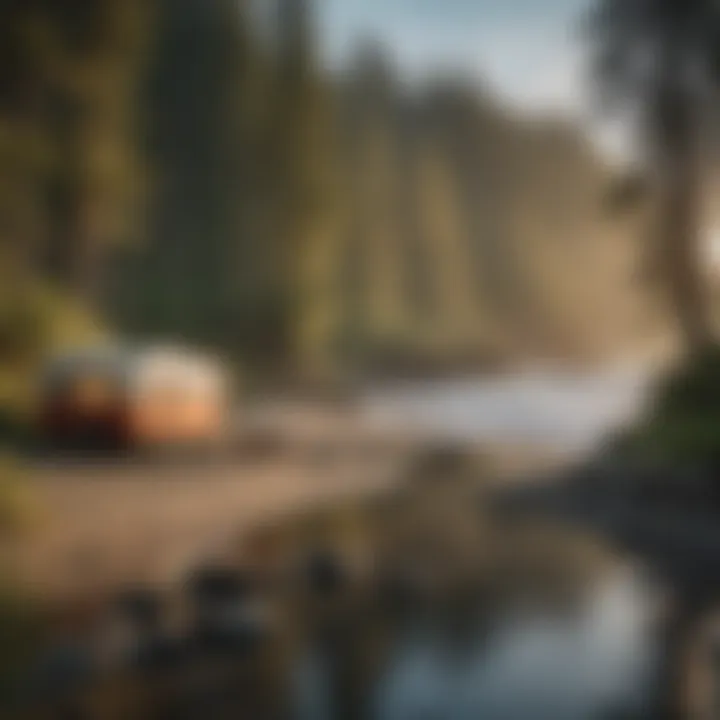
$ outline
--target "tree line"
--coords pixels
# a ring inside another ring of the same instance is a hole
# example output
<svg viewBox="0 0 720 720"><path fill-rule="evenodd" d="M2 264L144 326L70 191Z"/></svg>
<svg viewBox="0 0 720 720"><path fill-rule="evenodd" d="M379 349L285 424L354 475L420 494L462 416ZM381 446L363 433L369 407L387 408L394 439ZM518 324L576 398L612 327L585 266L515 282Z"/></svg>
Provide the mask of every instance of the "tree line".
<svg viewBox="0 0 720 720"><path fill-rule="evenodd" d="M376 45L366 44L344 73L331 75L321 64L311 6L302 0L275 0L262 30L254 3L216 0L3 0L0 59L0 231L6 291L44 296L44 307L73 304L116 333L145 337L179 338L222 351L241 362L274 369L462 364L472 365L509 356L556 353L596 355L658 330L668 313L633 277L644 249L632 240L641 225L637 217L603 217L599 201L609 173L577 128L560 120L529 121L516 116L485 91L448 77L410 91ZM681 176L657 169L686 167L683 182L664 183L664 218L651 250L667 259L661 296L669 294L693 345L703 330L694 207L687 135L692 126L668 117L695 98L676 90L676 78L657 90L646 116L657 120L647 138L663 159L649 169L653 178ZM621 79L630 77L635 56L612 49L663 41L662 23L637 39L623 30L636 21L629 6L602 0L592 26L599 57L599 75L624 98ZM33 324L7 310L0 319L0 339L21 358ZM671 11L692 25L699 16L678 8ZM642 87L660 82L656 73Z"/></svg>
<svg viewBox="0 0 720 720"><path fill-rule="evenodd" d="M116 324L134 333L190 338L251 362L320 368L346 367L476 366L518 354L600 352L654 326L640 303L627 266L633 260L628 225L601 217L598 200L607 173L580 131L561 120L538 123L518 119L488 93L449 77L410 92L377 44L365 42L344 72L331 75L321 66L310 5L296 0L277 1L270 36L259 34L251 12L239 13L236 3L169 2L156 29L156 50L147 72L148 144L154 188L147 241L124 255L110 299ZM572 283L580 264L594 265L594 279Z"/></svg>

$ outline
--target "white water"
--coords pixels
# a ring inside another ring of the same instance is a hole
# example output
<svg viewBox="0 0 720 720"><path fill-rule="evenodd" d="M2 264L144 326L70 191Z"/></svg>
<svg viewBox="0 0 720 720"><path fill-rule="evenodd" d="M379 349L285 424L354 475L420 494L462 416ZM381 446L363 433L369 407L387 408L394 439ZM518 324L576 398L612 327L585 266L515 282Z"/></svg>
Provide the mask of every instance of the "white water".
<svg viewBox="0 0 720 720"><path fill-rule="evenodd" d="M451 380L438 382L402 383L389 387L371 389L365 396L363 410L370 422L437 437L491 443L531 445L572 452L590 448L609 432L632 420L642 408L651 374L644 366L634 365L613 368L597 373L587 374L547 369L535 369L499 378Z"/></svg>

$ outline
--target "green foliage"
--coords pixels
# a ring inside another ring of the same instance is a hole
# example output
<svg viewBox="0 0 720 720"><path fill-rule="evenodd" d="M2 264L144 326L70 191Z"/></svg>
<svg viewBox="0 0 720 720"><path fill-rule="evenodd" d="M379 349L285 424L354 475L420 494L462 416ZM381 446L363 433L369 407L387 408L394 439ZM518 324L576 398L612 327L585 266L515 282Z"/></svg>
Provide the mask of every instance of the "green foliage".
<svg viewBox="0 0 720 720"><path fill-rule="evenodd" d="M150 20L137 0L103 0L93 3L78 3L67 0L30 0L5 7L0 31L0 269L0 441L16 445L28 441L37 371L47 355L66 346L95 340L102 335L92 319L100 310L99 287L109 248L134 232L124 218L137 216L139 177L134 123L137 110L133 89L141 67L143 39Z"/></svg>
<svg viewBox="0 0 720 720"><path fill-rule="evenodd" d="M439 365L503 354L511 344L530 352L560 347L570 353L610 344L628 331L610 318L627 317L628 294L616 292L618 277L611 269L618 226L583 244L576 239L592 236L599 216L597 199L606 183L604 170L575 129L560 123L519 123L474 89L452 81L439 81L411 99L406 96L391 67L375 48L365 52L345 78L323 76L314 57L309 4L300 0L283 1L276 42L269 47L253 29L252 18L228 0L163 0L158 7L155 46L146 80L146 150L152 170L148 242L123 256L112 293L112 317L122 329L139 335L179 337L223 351L259 367L285 370L309 363L328 372L352 365L382 366L389 355L394 364ZM595 267L592 283L575 271L582 264ZM598 324L609 325L610 340L598 331ZM590 311L605 315L587 322Z"/></svg>
<svg viewBox="0 0 720 720"><path fill-rule="evenodd" d="M244 309L252 305L257 314L264 315L264 297L271 294L261 244L269 238L253 235L252 212L258 212L265 190L267 172L261 162L267 143L260 130L267 126L267 79L261 58L249 50L241 6L227 0L158 0L153 45L139 102L147 109L142 116L143 144L153 180L148 203L148 242L124 252L111 297L111 314L121 327L135 333L183 337L200 343L234 349L249 322Z"/></svg>
<svg viewBox="0 0 720 720"><path fill-rule="evenodd" d="M4 17L0 41L6 54L0 79L0 243L4 261L10 261L27 273L51 278L67 292L82 296L97 309L108 249L138 233L137 225L127 220L138 216L142 182L137 153L135 87L141 71L144 43L149 22L146 3L135 0L102 0L92 3L79 3L68 0L35 0L14 4Z"/></svg>
<svg viewBox="0 0 720 720"><path fill-rule="evenodd" d="M0 33L1 52L13 57L0 66L0 260L41 286L51 280L61 308L76 300L121 332L153 338L181 339L226 352L235 361L285 371L311 363L330 372L344 365L441 365L506 354L508 345L530 352L559 348L570 353L605 344L594 309L614 332L614 318L630 316L623 305L602 310L619 277L603 270L603 258L615 252L604 240L576 242L593 233L598 195L605 183L604 171L574 128L559 123L525 124L505 114L485 95L454 81L439 81L409 99L380 52L369 49L344 79L324 75L314 55L313 21L308 0L282 0L273 43L255 30L253 13L233 0L101 0L91 3L62 0L30 0L15 4ZM21 345L32 345L43 331L75 338L75 331L32 319L4 319L0 297L0 346L5 332ZM594 267L592 282L575 271L581 264ZM22 363L0 357L0 369ZM8 347L23 359L33 351Z"/></svg>
<svg viewBox="0 0 720 720"><path fill-rule="evenodd" d="M68 297L66 293L50 289L45 283L29 283L8 291L8 285L0 293L0 402L12 402L12 392L25 396L27 382L34 380L39 366L52 354L75 346L94 343L107 338L101 324L94 319L83 303Z"/></svg>
<svg viewBox="0 0 720 720"><path fill-rule="evenodd" d="M11 702L18 683L32 661L36 659L36 653L42 645L46 630L40 611L30 600L11 588L5 579L0 579L0 706L7 709Z"/></svg>
<svg viewBox="0 0 720 720"><path fill-rule="evenodd" d="M717 69L720 10L714 0L685 0L679 3L660 0L595 0L590 14L589 35L595 58L595 78L601 99L607 110L630 109L647 151L648 173L656 192L656 222L653 233L663 277L664 290L672 306L683 340L693 352L703 347L712 337L711 309L706 294L701 229L703 222L701 209L704 178L700 152L708 107L713 106L713 97L718 81ZM625 188L616 199L620 208L637 193L637 189ZM685 72L689 64L693 66L694 73Z"/></svg>
<svg viewBox="0 0 720 720"><path fill-rule="evenodd" d="M661 387L659 412L668 415L712 415L720 412L720 347L713 346L693 357L689 361L681 370L671 374Z"/></svg>
<svg viewBox="0 0 720 720"><path fill-rule="evenodd" d="M0 539L4 540L8 537L28 530L37 519L39 515L39 507L28 483L25 471L20 462L7 455L0 455Z"/></svg>
<svg viewBox="0 0 720 720"><path fill-rule="evenodd" d="M652 411L647 421L621 439L618 444L618 449L627 454L660 460L700 463L715 463L720 456L720 347L712 346L691 359L683 366L669 375L659 386Z"/></svg>
<svg viewBox="0 0 720 720"><path fill-rule="evenodd" d="M66 293L51 290L46 285L34 283L11 289L7 282L0 292L0 450L10 447L18 451L31 449L36 440L35 413L39 378L44 362L58 351L104 341L107 337L100 323L96 321L81 303L68 297Z"/></svg>

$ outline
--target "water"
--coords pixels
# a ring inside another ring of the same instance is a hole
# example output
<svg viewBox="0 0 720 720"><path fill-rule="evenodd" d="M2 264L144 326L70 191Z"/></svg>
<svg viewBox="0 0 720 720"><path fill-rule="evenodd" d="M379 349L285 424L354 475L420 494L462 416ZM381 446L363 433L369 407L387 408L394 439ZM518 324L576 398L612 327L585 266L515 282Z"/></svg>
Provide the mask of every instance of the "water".
<svg viewBox="0 0 720 720"><path fill-rule="evenodd" d="M372 700L374 720L446 719L451 720L597 720L601 718L639 716L648 704L653 661L655 591L635 574L624 568L598 578L597 585L578 612L549 615L540 611L499 618L491 640L483 639L463 661L450 661L433 638L418 634L397 648ZM590 451L607 434L632 421L643 410L652 377L644 365L628 365L608 369L598 373L576 373L546 369L534 369L498 378L409 383L369 390L364 399L364 415L374 423L401 428L429 436L491 444L534 446L551 450L581 453ZM305 678L306 720L329 717L323 702L322 667L316 661Z"/></svg>
<svg viewBox="0 0 720 720"><path fill-rule="evenodd" d="M419 383L401 383L392 387L374 388L365 395L363 407L365 414L372 422L413 430L423 434L461 440L543 447L554 450L582 451L589 449L610 431L632 420L641 410L647 393L650 374L644 366L631 365L611 368L598 373L575 373L550 369L535 369L504 377Z"/></svg>
<svg viewBox="0 0 720 720"><path fill-rule="evenodd" d="M625 568L598 579L597 591L589 595L578 613L552 614L540 611L515 614L500 620L489 641L486 637L460 658L447 655L434 636L419 632L397 646L377 687L372 691L372 720L413 720L417 718L452 720L589 720L638 714L647 708L653 664L652 625L654 594L650 587ZM299 677L299 717L303 720L324 720L332 717L322 663L315 657L303 665Z"/></svg>

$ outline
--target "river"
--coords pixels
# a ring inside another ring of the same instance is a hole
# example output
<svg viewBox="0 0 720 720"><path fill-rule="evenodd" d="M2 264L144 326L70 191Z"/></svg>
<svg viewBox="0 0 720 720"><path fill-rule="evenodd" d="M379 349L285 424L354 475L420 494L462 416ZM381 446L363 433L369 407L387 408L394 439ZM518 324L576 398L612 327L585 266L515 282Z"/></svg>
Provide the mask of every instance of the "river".
<svg viewBox="0 0 720 720"><path fill-rule="evenodd" d="M578 611L549 615L540 611L510 615L500 621L490 638L482 637L461 657L449 656L431 634L420 632L410 635L394 652L372 696L369 717L373 720L409 720L417 718L452 720L589 720L640 717L648 710L655 663L653 649L655 639L651 622L655 600L651 587L623 567L597 579L596 591L588 596ZM297 679L298 717L302 720L328 720L335 716L328 701L327 670L316 656L302 666Z"/></svg>
<svg viewBox="0 0 720 720"><path fill-rule="evenodd" d="M500 377L464 379L417 383L405 382L368 389L363 398L363 412L372 422L390 427L400 427L430 436L492 444L534 446L555 451L581 452L590 449L609 432L633 420L642 409L652 376L645 364L627 363L596 372L575 372L551 368L535 368Z"/></svg>
<svg viewBox="0 0 720 720"><path fill-rule="evenodd" d="M483 642L463 663L450 665L427 638L416 638L399 648L377 693L374 717L383 719L422 718L530 720L580 720L611 717L639 717L647 703L655 637L651 625L655 592L634 574L622 570L597 578L597 587L579 614L549 618L539 614L504 619L490 644ZM571 372L550 368L534 368L498 378L448 380L429 383L404 383L370 389L364 397L363 411L372 422L405 429L429 437L505 446L517 445L576 455L590 452L604 437L636 419L647 404L653 375L644 364L622 364L596 373Z"/></svg>

